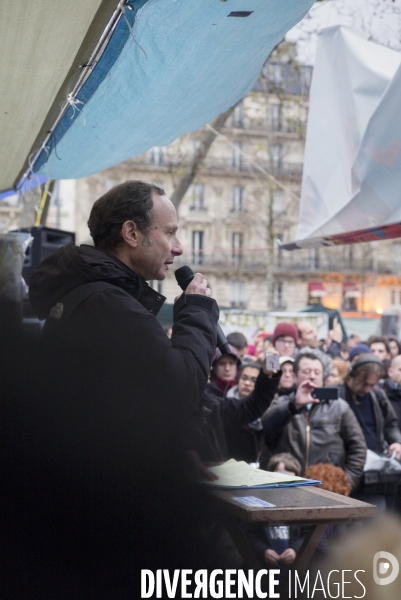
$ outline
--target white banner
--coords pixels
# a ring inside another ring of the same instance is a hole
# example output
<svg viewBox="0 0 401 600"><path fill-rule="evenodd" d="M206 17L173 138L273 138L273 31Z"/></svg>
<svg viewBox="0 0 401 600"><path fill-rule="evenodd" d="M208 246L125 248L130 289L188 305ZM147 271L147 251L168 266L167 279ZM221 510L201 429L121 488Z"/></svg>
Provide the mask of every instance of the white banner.
<svg viewBox="0 0 401 600"><path fill-rule="evenodd" d="M320 34L311 89L302 186L299 224L296 242L296 247L342 243L340 235L401 222L401 127L400 108L401 86L401 54L383 46L367 41L366 36L347 27L337 26L323 30ZM388 237L378 232L377 239ZM359 240L347 239L346 243Z"/></svg>
<svg viewBox="0 0 401 600"><path fill-rule="evenodd" d="M220 315L219 322L225 334L238 331L244 334L250 343L253 337L258 331L262 331L272 333L279 322L288 322L296 324L299 320L308 320L315 328L319 339L325 339L328 333L329 319L328 314L323 312L299 312L295 311L279 312L272 312L252 311L237 309L220 309Z"/></svg>

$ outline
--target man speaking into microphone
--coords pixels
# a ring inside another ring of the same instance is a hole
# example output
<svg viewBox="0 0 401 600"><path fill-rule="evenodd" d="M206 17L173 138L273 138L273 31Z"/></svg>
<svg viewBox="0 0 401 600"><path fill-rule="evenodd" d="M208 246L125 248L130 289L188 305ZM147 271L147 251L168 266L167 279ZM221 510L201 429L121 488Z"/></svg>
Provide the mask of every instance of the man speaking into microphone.
<svg viewBox="0 0 401 600"><path fill-rule="evenodd" d="M188 555L186 542L190 543L191 532L185 517L188 505L185 488L181 480L183 473L182 433L189 415L197 406L204 391L216 347L218 308L202 275L197 273L175 305L172 339L168 339L155 317L166 299L148 286L147 280L163 280L182 248L177 236L177 211L160 187L138 181L128 181L113 188L94 203L88 223L94 246L65 246L43 261L31 278L30 301L39 318L46 319L42 334L39 373L41 391L33 417L36 421L36 474L43 483L43 497L37 517L41 523L43 574L35 563L36 586L42 576L46 582L49 598L83 598L96 597L113 600L132 598L134 581L141 568L180 568Z"/></svg>

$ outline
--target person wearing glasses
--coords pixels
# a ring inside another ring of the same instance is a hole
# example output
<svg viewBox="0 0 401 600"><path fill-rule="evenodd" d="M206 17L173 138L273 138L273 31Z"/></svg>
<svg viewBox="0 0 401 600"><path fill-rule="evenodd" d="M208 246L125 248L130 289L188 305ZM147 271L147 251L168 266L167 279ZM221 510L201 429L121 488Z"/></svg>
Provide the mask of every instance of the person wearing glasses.
<svg viewBox="0 0 401 600"><path fill-rule="evenodd" d="M247 396L254 390L256 381L262 366L259 362L255 362L251 364L244 364L239 368L237 376L237 385L231 388L227 394L227 397L231 397L239 399L245 398Z"/></svg>
<svg viewBox="0 0 401 600"><path fill-rule="evenodd" d="M273 333L272 342L274 346L280 357L281 356L293 357L296 352L298 340L298 329L294 324L287 322L278 323Z"/></svg>

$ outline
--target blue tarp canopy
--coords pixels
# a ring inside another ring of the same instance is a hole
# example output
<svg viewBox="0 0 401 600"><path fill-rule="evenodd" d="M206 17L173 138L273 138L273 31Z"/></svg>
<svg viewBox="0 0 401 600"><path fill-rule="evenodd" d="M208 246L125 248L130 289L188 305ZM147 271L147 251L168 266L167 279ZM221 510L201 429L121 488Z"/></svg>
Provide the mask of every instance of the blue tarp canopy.
<svg viewBox="0 0 401 600"><path fill-rule="evenodd" d="M99 53L87 68L87 74L79 89L64 88L64 105L54 123L42 129L43 139L31 151L31 170L47 178L58 179L83 177L100 171L155 146L165 146L183 134L198 129L234 104L251 90L266 59L274 47L311 7L314 0L131 0L126 4L120 3L113 17L113 27Z"/></svg>

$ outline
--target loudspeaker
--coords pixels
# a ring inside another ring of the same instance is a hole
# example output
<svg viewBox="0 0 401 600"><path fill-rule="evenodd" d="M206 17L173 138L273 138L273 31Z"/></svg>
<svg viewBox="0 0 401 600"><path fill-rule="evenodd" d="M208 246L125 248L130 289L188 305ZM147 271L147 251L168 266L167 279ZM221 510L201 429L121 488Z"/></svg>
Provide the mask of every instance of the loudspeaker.
<svg viewBox="0 0 401 600"><path fill-rule="evenodd" d="M64 231L43 226L36 226L29 228L23 228L17 231L30 233L33 238L33 240L26 252L22 272L23 277L28 285L32 274L35 268L46 258L53 253L59 248L71 242L75 243L75 233Z"/></svg>

